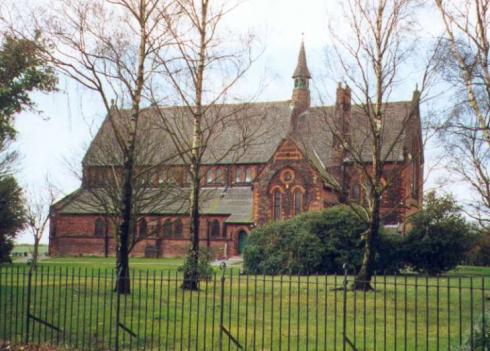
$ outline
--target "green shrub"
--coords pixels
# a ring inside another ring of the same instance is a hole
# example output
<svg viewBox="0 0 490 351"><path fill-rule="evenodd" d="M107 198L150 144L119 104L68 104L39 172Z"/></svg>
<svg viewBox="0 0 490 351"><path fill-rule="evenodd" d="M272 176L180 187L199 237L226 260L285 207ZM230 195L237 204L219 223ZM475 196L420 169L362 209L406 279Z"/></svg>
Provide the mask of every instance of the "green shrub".
<svg viewBox="0 0 490 351"><path fill-rule="evenodd" d="M13 240L0 236L0 264L11 261L10 254L13 248Z"/></svg>
<svg viewBox="0 0 490 351"><path fill-rule="evenodd" d="M316 236L309 232L297 222L288 221L270 224L254 230L250 236L247 246L244 253L244 268L248 273L257 274L287 274L292 273L305 274L319 271L321 261L322 247L320 240Z"/></svg>
<svg viewBox="0 0 490 351"><path fill-rule="evenodd" d="M404 243L407 262L414 270L434 275L453 269L457 265L461 263L464 258L466 253L471 247L475 240L475 235L472 226L465 219L462 214L460 209L456 204L453 198L449 196L440 197L436 197L435 193L431 193L425 198L424 208L412 217L411 222L413 226Z"/></svg>
<svg viewBox="0 0 490 351"><path fill-rule="evenodd" d="M486 351L490 350L490 313L486 313L481 315L474 323L473 330L468 330L467 332L462 346L454 350L457 351Z"/></svg>
<svg viewBox="0 0 490 351"><path fill-rule="evenodd" d="M244 253L244 267L247 272L256 274L309 273L343 273L343 263L348 263L350 270L358 269L361 263L363 243L361 238L366 229L366 224L350 208L343 206L338 206L319 212L310 212L296 217L288 221L273 223L254 230L251 235Z"/></svg>
<svg viewBox="0 0 490 351"><path fill-rule="evenodd" d="M193 261L190 249L182 265L178 267L178 271L183 272L185 276L191 272L196 272L198 281L211 279L213 275L213 270L210 264L212 257L212 252L208 248L200 247L199 251L199 255L197 265Z"/></svg>
<svg viewBox="0 0 490 351"><path fill-rule="evenodd" d="M375 261L375 271L379 273L391 274L398 273L405 267L406 263L405 241L401 235L397 234L388 234L382 231L379 236Z"/></svg>
<svg viewBox="0 0 490 351"><path fill-rule="evenodd" d="M469 265L478 266L490 266L490 232L483 232L480 236L477 242L473 246L467 253L465 259L465 264Z"/></svg>

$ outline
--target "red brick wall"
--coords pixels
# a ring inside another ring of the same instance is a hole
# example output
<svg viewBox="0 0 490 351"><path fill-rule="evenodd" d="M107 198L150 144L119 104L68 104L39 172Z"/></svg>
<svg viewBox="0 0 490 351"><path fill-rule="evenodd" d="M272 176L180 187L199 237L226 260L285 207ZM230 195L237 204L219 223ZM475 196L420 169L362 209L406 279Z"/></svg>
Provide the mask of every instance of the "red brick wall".
<svg viewBox="0 0 490 351"><path fill-rule="evenodd" d="M322 209L326 200L334 200L335 196L325 189L317 172L304 159L302 154L296 145L291 140L285 140L276 152L273 158L274 161L266 166L259 174L253 186L253 198L254 218L256 225L262 225L272 221L272 206L273 208L272 192L277 189L282 193L281 200L281 217L285 219L295 216L293 194L296 188L304 191L303 196L303 212ZM291 180L285 179L285 171L291 172L292 176Z"/></svg>
<svg viewBox="0 0 490 351"><path fill-rule="evenodd" d="M95 220L101 216L89 215L63 215L57 214L51 217L51 226L49 252L51 256L104 256L105 246L105 237L95 237ZM244 229L249 232L250 225L229 225L225 223L226 217L222 216L207 216L201 218L200 234L201 246L205 247L209 245L215 256L220 258L238 255L238 230ZM183 238L159 238L152 236L136 243L130 252L131 256L143 257L147 246L157 246L162 256L169 257L184 256L190 246L189 217L163 217L147 216L148 229L157 227L157 222L161 225L167 219L173 220L180 218L183 223ZM216 219L219 220L224 237L208 239L208 222ZM108 253L112 256L116 253L115 229L112 225L109 230Z"/></svg>

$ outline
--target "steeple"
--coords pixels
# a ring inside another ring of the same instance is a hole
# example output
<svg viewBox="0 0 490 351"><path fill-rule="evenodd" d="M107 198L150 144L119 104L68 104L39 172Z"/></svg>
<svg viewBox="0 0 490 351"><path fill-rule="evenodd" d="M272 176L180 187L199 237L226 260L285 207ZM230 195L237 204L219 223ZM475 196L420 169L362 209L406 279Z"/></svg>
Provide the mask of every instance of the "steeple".
<svg viewBox="0 0 490 351"><path fill-rule="evenodd" d="M293 79L302 78L311 79L311 75L307 66L306 54L305 52L304 39L302 39L299 53L297 65L292 77Z"/></svg>
<svg viewBox="0 0 490 351"><path fill-rule="evenodd" d="M311 79L311 75L308 68L304 43L302 39L299 53L297 65L292 77L294 81L294 87L292 97L292 103L294 108L303 111L310 107L310 101L309 80Z"/></svg>

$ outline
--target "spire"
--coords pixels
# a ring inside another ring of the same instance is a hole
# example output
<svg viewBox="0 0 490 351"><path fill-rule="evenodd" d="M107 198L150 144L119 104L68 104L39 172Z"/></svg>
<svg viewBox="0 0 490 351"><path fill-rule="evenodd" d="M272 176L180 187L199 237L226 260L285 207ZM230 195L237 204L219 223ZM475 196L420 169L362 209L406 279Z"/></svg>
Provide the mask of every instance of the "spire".
<svg viewBox="0 0 490 351"><path fill-rule="evenodd" d="M297 66L293 74L294 86L292 94L291 105L292 110L291 115L291 129L295 130L298 124L298 120L301 114L307 110L310 106L310 99L309 80L311 79L311 75L308 69L304 44L304 38L301 43Z"/></svg>
<svg viewBox="0 0 490 351"><path fill-rule="evenodd" d="M301 45L299 53L297 65L292 77L292 78L296 79L297 78L304 78L311 79L311 75L308 68L307 63L305 50L304 43L304 37L301 42Z"/></svg>

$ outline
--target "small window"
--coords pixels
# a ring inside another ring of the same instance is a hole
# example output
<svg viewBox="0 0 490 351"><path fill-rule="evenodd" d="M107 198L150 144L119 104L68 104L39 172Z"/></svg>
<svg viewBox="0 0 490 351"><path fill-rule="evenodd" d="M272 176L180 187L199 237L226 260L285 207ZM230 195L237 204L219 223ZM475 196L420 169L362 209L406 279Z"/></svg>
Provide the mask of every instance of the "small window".
<svg viewBox="0 0 490 351"><path fill-rule="evenodd" d="M212 168L209 168L207 172L206 181L209 185L210 184L214 182L213 172L214 173Z"/></svg>
<svg viewBox="0 0 490 351"><path fill-rule="evenodd" d="M295 214L298 215L302 213L303 211L303 194L300 190L296 190L294 194L294 198Z"/></svg>
<svg viewBox="0 0 490 351"><path fill-rule="evenodd" d="M412 197L417 200L419 193L419 185L418 187L419 180L418 163L418 159L417 157L413 157L412 162Z"/></svg>
<svg viewBox="0 0 490 351"><path fill-rule="evenodd" d="M161 226L159 221L157 220L155 220L150 223L150 228L149 235L152 236L158 236L161 231Z"/></svg>
<svg viewBox="0 0 490 351"><path fill-rule="evenodd" d="M148 233L148 228L146 218L145 220L144 218L139 221L139 237L142 238L147 237Z"/></svg>
<svg viewBox="0 0 490 351"><path fill-rule="evenodd" d="M181 219L177 219L174 223L174 237L178 238L182 238L183 236L183 225Z"/></svg>
<svg viewBox="0 0 490 351"><path fill-rule="evenodd" d="M247 167L246 170L245 182L249 183L252 182L252 167Z"/></svg>
<svg viewBox="0 0 490 351"><path fill-rule="evenodd" d="M277 221L281 219L281 197L282 199L281 193L279 190L275 190L273 194L273 218L276 222Z"/></svg>
<svg viewBox="0 0 490 351"><path fill-rule="evenodd" d="M210 236L213 238L217 238L221 237L221 229L220 224L218 220L213 220L210 225Z"/></svg>
<svg viewBox="0 0 490 351"><path fill-rule="evenodd" d="M163 225L163 237L166 238L171 238L173 235L172 227L172 223L170 219L166 219Z"/></svg>
<svg viewBox="0 0 490 351"><path fill-rule="evenodd" d="M371 183L368 181L366 181L365 186L365 190L364 199L366 203L368 203L370 202L371 190Z"/></svg>
<svg viewBox="0 0 490 351"><path fill-rule="evenodd" d="M224 183L223 170L221 167L217 167L219 168L216 168L215 177L215 183Z"/></svg>
<svg viewBox="0 0 490 351"><path fill-rule="evenodd" d="M235 182L237 183L241 183L242 181L242 167L237 167L236 169Z"/></svg>
<svg viewBox="0 0 490 351"><path fill-rule="evenodd" d="M353 187L352 188L352 192L351 197L352 195L352 200L356 202L359 202L361 197L361 192L359 183L354 183Z"/></svg>
<svg viewBox="0 0 490 351"><path fill-rule="evenodd" d="M95 222L95 236L98 237L104 237L106 234L106 224L105 220L101 218L97 218Z"/></svg>

